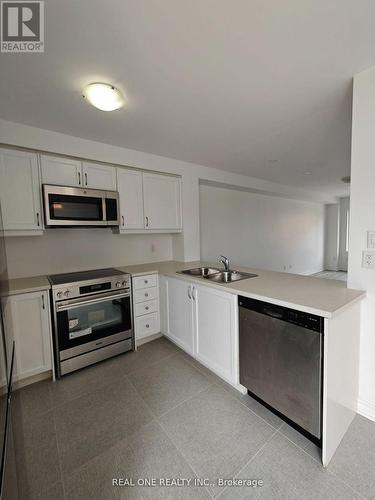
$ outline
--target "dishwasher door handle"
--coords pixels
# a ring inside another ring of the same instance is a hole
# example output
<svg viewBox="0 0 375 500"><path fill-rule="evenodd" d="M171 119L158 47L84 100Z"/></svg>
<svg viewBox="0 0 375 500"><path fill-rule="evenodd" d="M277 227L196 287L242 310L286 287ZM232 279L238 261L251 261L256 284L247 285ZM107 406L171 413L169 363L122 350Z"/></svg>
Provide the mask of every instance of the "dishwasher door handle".
<svg viewBox="0 0 375 500"><path fill-rule="evenodd" d="M275 311L271 309L266 308L262 308L262 313L273 318L279 319L283 319L284 315L282 313Z"/></svg>

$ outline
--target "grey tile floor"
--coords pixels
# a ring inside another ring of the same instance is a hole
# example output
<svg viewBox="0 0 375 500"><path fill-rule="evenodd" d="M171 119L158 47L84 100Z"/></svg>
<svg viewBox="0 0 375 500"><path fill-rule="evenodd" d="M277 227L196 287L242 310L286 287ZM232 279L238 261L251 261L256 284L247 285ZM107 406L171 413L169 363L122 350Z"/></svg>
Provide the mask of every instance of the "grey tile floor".
<svg viewBox="0 0 375 500"><path fill-rule="evenodd" d="M328 469L321 467L318 449L309 441L255 401L232 388L165 339L161 338L143 346L135 353L128 353L70 375L55 383L44 381L17 391L14 397L15 430L21 500L129 499L242 498L281 499L375 499L375 423L357 416ZM112 478L132 478L134 482L143 478L180 478L192 481L190 486L112 486ZM221 478L253 479L264 481L261 487L224 486L217 481ZM193 485L195 478L208 479L206 486Z"/></svg>

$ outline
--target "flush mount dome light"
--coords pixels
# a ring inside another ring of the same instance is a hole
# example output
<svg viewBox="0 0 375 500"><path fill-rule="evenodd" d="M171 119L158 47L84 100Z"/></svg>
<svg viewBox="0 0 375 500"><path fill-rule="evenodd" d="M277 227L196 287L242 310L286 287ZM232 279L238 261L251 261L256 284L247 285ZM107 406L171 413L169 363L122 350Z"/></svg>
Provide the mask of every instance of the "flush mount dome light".
<svg viewBox="0 0 375 500"><path fill-rule="evenodd" d="M112 111L118 109L123 106L125 102L123 97L120 91L113 86L109 84L101 83L91 83L84 88L82 93L83 97L87 99L92 105L101 110L106 111Z"/></svg>

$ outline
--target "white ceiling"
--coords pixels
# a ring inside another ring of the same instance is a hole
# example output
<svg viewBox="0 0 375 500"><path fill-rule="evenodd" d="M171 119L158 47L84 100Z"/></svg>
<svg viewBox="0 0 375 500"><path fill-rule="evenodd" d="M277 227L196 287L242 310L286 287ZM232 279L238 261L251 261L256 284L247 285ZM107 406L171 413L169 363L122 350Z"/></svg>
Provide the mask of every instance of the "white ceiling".
<svg viewBox="0 0 375 500"><path fill-rule="evenodd" d="M344 195L346 187L339 180L350 171L351 84L353 74L375 63L375 2L370 0L206 0L46 0L46 52L42 54L0 54L0 118L36 126L86 138L241 173L281 183L336 195ZM81 88L91 81L104 81L115 84L127 94L128 106L114 113L104 113L88 105L81 97Z"/></svg>

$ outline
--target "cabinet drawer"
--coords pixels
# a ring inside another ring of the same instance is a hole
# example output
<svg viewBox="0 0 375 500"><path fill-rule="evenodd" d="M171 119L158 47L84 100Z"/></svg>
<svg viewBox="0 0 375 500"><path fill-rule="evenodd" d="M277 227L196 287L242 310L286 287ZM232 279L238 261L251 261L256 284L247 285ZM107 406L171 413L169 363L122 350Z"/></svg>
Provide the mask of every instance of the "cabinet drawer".
<svg viewBox="0 0 375 500"><path fill-rule="evenodd" d="M151 275L147 275L133 278L133 282L134 286L134 290L138 290L146 288L153 287L157 286L157 276L158 275L155 274Z"/></svg>
<svg viewBox="0 0 375 500"><path fill-rule="evenodd" d="M145 337L154 334L159 333L160 329L159 313L153 313L140 317L136 319L136 337L139 338Z"/></svg>
<svg viewBox="0 0 375 500"><path fill-rule="evenodd" d="M134 295L135 301L136 304L147 301L156 299L158 296L158 289L157 287L153 287L151 288L147 288L135 291Z"/></svg>
<svg viewBox="0 0 375 500"><path fill-rule="evenodd" d="M152 300L146 302L140 303L135 305L135 313L136 317L141 316L147 314L153 313L158 311L158 301L156 300Z"/></svg>

